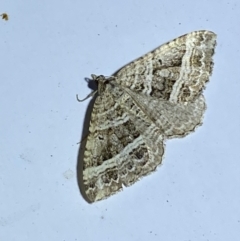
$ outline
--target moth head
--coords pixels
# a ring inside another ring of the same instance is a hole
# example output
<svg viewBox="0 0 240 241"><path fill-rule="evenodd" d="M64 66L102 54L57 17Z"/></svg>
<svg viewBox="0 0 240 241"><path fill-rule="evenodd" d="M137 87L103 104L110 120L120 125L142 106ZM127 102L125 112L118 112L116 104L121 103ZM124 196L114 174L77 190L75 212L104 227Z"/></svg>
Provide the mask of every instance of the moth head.
<svg viewBox="0 0 240 241"><path fill-rule="evenodd" d="M101 95L106 89L113 88L115 84L114 85L116 77L112 76L108 76L98 75L99 76L92 74L91 76L93 81L95 81L97 83L98 87L98 94Z"/></svg>
<svg viewBox="0 0 240 241"><path fill-rule="evenodd" d="M104 83L108 80L107 79L105 76L101 75L98 76L93 74L91 76L93 80L99 83Z"/></svg>

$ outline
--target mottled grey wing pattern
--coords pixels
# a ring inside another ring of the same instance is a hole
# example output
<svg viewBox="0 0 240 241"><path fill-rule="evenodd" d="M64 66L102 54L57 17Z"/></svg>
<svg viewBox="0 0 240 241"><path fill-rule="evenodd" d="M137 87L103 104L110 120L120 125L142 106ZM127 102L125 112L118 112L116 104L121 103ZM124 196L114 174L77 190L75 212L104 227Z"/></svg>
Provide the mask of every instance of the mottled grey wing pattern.
<svg viewBox="0 0 240 241"><path fill-rule="evenodd" d="M213 63L212 57L216 43L216 35L209 31L196 31L185 35L165 44L122 68L114 77L107 78L103 76L93 76L98 83L98 96L94 104L83 163L83 182L86 194L90 202L104 199L122 189L123 185L128 186L134 183L142 177L154 171L161 162L164 151L164 139L175 137L182 137L195 130L196 126L202 124L202 117L206 107L202 91L211 74Z"/></svg>
<svg viewBox="0 0 240 241"><path fill-rule="evenodd" d="M97 97L93 109L84 158L83 177L83 182L86 194L90 202L92 202L103 199L121 190L123 185L129 186L136 182L141 177L153 171L161 162L164 151L163 146L163 140L160 129L156 126L151 121L135 103L129 95L120 88L116 86L107 85L105 90L101 95Z"/></svg>
<svg viewBox="0 0 240 241"><path fill-rule="evenodd" d="M128 89L124 89L132 98L137 105L142 107L141 108L147 117L148 116L151 120L161 131L161 134L165 137L163 138L183 137L195 130L196 127L202 124L202 120L204 112L206 108L204 97L201 95L194 100L195 101L188 102L184 104L180 103L172 103L172 102L147 96L141 93L137 93Z"/></svg>
<svg viewBox="0 0 240 241"><path fill-rule="evenodd" d="M162 45L151 52L132 62L116 73L117 78L116 81L122 86L129 88L133 91L143 93L150 96L171 101L175 103L180 102L187 102L193 100L200 95L212 72L213 62L212 57L214 53L214 49L216 44L216 34L209 31L204 30L200 31L196 31L182 36Z"/></svg>

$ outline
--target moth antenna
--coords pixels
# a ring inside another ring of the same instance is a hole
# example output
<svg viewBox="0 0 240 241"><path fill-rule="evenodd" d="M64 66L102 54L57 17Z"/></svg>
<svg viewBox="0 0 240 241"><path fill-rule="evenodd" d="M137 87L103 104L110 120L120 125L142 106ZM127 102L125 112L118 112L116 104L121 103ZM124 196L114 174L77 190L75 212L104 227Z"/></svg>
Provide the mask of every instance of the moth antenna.
<svg viewBox="0 0 240 241"><path fill-rule="evenodd" d="M91 97L95 95L98 91L99 90L96 90L92 92L83 99L79 99L78 96L78 94L76 94L76 98L78 102L82 102Z"/></svg>

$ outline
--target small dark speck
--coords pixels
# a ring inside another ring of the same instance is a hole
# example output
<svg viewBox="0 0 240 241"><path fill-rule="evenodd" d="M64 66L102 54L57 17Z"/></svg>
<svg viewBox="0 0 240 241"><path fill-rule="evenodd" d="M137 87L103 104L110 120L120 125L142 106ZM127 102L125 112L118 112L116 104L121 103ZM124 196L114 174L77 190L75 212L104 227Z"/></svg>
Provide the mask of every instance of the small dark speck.
<svg viewBox="0 0 240 241"><path fill-rule="evenodd" d="M178 24L181 25L181 23Z"/></svg>
<svg viewBox="0 0 240 241"><path fill-rule="evenodd" d="M9 19L8 15L5 13L4 13L0 15L2 18L3 19L6 21Z"/></svg>

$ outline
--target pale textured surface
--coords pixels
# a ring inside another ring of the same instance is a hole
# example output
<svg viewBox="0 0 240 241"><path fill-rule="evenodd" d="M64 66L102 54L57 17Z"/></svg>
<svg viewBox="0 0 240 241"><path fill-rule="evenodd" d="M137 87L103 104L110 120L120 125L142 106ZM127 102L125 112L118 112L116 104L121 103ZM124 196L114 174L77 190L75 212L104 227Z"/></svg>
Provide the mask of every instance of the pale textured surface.
<svg viewBox="0 0 240 241"><path fill-rule="evenodd" d="M180 37L161 46L124 67L113 76L108 78L101 76L92 76L98 83L98 96L93 108L83 164L83 182L86 194L90 202L103 199L122 189L123 185L128 186L133 184L143 176L148 174L155 170L157 166L161 164L164 151L164 139L185 136L202 123L202 118L206 107L202 92L211 75L213 64L212 58L216 42L216 35L212 32L203 30L190 33Z"/></svg>

